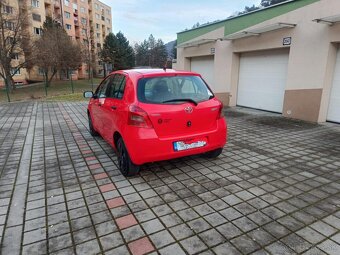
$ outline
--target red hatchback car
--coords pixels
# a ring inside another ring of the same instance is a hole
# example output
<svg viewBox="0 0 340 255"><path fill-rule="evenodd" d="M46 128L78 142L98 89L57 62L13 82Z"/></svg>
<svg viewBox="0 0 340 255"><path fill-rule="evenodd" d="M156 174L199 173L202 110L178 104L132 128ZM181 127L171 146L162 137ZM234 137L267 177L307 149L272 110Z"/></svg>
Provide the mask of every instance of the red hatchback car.
<svg viewBox="0 0 340 255"><path fill-rule="evenodd" d="M85 92L84 97L91 98L88 106L89 128L92 135L100 134L116 151L120 170L124 176L131 176L139 172L140 166L145 163L170 159L197 154L203 154L208 157L216 157L220 155L227 139L227 128L223 113L223 106L198 73L157 69L133 69L113 72L102 81L95 92Z"/></svg>

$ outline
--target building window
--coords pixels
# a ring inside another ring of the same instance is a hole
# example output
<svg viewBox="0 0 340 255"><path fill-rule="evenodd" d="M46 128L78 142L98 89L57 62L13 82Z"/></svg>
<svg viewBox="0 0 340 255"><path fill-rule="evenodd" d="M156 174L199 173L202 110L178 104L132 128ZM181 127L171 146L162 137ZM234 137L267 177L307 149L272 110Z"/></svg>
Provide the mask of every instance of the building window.
<svg viewBox="0 0 340 255"><path fill-rule="evenodd" d="M110 33L111 31L111 29L109 28L107 28L107 32Z"/></svg>
<svg viewBox="0 0 340 255"><path fill-rule="evenodd" d="M81 18L81 23L85 25L87 24L87 19L85 18Z"/></svg>
<svg viewBox="0 0 340 255"><path fill-rule="evenodd" d="M32 0L31 5L33 6L31 7L35 7L38 8L39 6L39 1L37 0Z"/></svg>
<svg viewBox="0 0 340 255"><path fill-rule="evenodd" d="M42 29L40 28L35 27L33 28L34 30L34 34L37 35L41 35L42 33Z"/></svg>
<svg viewBox="0 0 340 255"><path fill-rule="evenodd" d="M82 34L85 35L87 34L87 30L86 29L82 29Z"/></svg>
<svg viewBox="0 0 340 255"><path fill-rule="evenodd" d="M66 6L69 6L70 2L70 0L65 0L64 2Z"/></svg>
<svg viewBox="0 0 340 255"><path fill-rule="evenodd" d="M96 34L97 38L100 38L100 33L98 33Z"/></svg>
<svg viewBox="0 0 340 255"><path fill-rule="evenodd" d="M98 61L98 65L102 66L100 65L102 65L102 61Z"/></svg>
<svg viewBox="0 0 340 255"><path fill-rule="evenodd" d="M38 21L41 22L41 15L37 14L32 14L32 17L34 21Z"/></svg>
<svg viewBox="0 0 340 255"><path fill-rule="evenodd" d="M83 7L81 7L80 10L81 13L86 13L86 9Z"/></svg>
<svg viewBox="0 0 340 255"><path fill-rule="evenodd" d="M19 58L19 54L18 53L14 53L11 55L11 59L16 60L20 59Z"/></svg>
<svg viewBox="0 0 340 255"><path fill-rule="evenodd" d="M44 74L44 69L43 68L39 68L38 70L38 74L41 76L45 75Z"/></svg>
<svg viewBox="0 0 340 255"><path fill-rule="evenodd" d="M15 24L14 23L9 21L5 21L4 24L5 28L7 28L9 30L15 30Z"/></svg>
<svg viewBox="0 0 340 255"><path fill-rule="evenodd" d="M99 10L97 9L99 9L99 5L95 3L95 9Z"/></svg>
<svg viewBox="0 0 340 255"><path fill-rule="evenodd" d="M12 68L10 72L11 72L12 75L20 75L21 73L20 69Z"/></svg>
<svg viewBox="0 0 340 255"><path fill-rule="evenodd" d="M67 30L71 30L72 28L73 27L69 24L66 24L66 28Z"/></svg>
<svg viewBox="0 0 340 255"><path fill-rule="evenodd" d="M108 16L109 14L110 16L110 10L106 10Z"/></svg>
<svg viewBox="0 0 340 255"><path fill-rule="evenodd" d="M100 29L100 26L97 22L96 24L96 28L97 30Z"/></svg>
<svg viewBox="0 0 340 255"><path fill-rule="evenodd" d="M97 47L100 48L101 46L101 44L99 43L97 43Z"/></svg>
<svg viewBox="0 0 340 255"><path fill-rule="evenodd" d="M100 15L96 13L95 15L96 19L100 19Z"/></svg>
<svg viewBox="0 0 340 255"><path fill-rule="evenodd" d="M103 16L101 16L102 21L105 21L105 17Z"/></svg>
<svg viewBox="0 0 340 255"><path fill-rule="evenodd" d="M111 24L109 23L112 21L108 18L106 19L107 23Z"/></svg>
<svg viewBox="0 0 340 255"><path fill-rule="evenodd" d="M65 12L65 18L71 18L71 16L70 12Z"/></svg>
<svg viewBox="0 0 340 255"><path fill-rule="evenodd" d="M3 5L3 12L9 14L13 14L13 7L5 5Z"/></svg>

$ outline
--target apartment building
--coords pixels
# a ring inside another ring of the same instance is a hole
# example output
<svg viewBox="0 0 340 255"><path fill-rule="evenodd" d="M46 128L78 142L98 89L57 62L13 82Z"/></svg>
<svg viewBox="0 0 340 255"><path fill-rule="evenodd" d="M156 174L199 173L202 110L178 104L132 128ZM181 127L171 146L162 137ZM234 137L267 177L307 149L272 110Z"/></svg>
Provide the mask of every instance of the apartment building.
<svg viewBox="0 0 340 255"><path fill-rule="evenodd" d="M99 53L107 34L112 31L112 16L110 7L97 0L7 0L6 5L10 9L17 10L20 4L21 8L27 8L30 20L31 40L34 40L40 36L42 32L42 27L47 17L51 17L55 20L59 21L72 39L82 43L89 42L92 54L93 63L95 63L94 72L95 76L103 76L104 72L104 66L99 59ZM38 67L34 67L30 70L21 69L13 77L15 82L26 84L29 80L38 81L43 79L42 71ZM79 69L74 71L72 75L72 79L86 78L89 71L85 63ZM4 84L0 78L0 86Z"/></svg>
<svg viewBox="0 0 340 255"><path fill-rule="evenodd" d="M97 76L103 76L105 67L107 69L106 65L99 60L99 50L103 45L105 38L112 30L112 21L111 8L108 6L97 0L88 1L90 7L89 12L91 32L91 36L93 45L94 52L95 66Z"/></svg>

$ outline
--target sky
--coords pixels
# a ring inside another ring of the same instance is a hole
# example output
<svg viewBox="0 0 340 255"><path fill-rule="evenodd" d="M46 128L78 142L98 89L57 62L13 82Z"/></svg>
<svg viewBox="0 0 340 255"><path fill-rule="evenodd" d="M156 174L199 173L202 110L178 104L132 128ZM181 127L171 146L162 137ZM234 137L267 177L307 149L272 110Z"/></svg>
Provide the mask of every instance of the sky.
<svg viewBox="0 0 340 255"><path fill-rule="evenodd" d="M151 33L157 39L162 39L164 43L171 41L176 39L176 33L191 27L198 22L201 24L224 19L238 11L242 11L245 6L259 5L262 0L172 0L100 0L104 3L110 6L112 11L112 18L113 32L116 33L120 31L126 36L132 45L140 42L148 38Z"/></svg>

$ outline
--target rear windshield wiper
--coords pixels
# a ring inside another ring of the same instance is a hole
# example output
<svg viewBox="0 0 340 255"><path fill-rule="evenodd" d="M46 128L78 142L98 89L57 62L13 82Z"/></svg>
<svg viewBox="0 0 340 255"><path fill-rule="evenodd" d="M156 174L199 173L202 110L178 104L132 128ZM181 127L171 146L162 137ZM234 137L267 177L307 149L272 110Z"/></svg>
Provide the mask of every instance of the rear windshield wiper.
<svg viewBox="0 0 340 255"><path fill-rule="evenodd" d="M175 99L163 101L162 103L176 102L180 102L184 101L193 103L196 107L198 104L195 100L188 98L183 98L181 99Z"/></svg>

